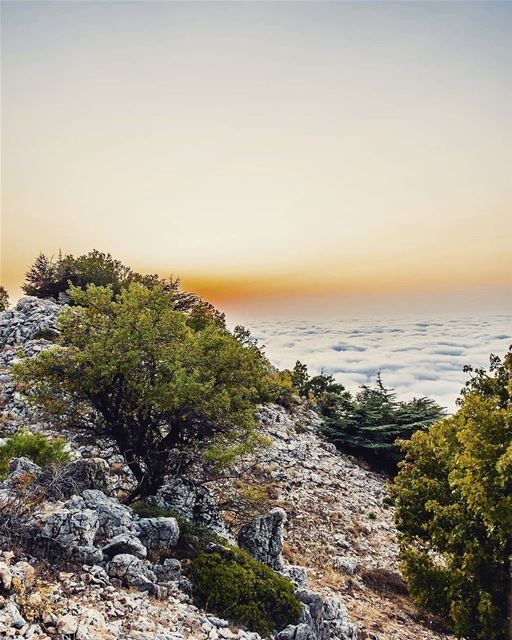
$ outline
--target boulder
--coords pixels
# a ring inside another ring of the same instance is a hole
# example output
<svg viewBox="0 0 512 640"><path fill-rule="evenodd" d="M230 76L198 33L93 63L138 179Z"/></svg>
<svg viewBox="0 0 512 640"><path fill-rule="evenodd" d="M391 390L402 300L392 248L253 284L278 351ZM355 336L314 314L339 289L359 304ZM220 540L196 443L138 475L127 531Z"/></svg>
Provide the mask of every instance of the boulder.
<svg viewBox="0 0 512 640"><path fill-rule="evenodd" d="M89 509L94 510L97 515L99 523L98 536L105 540L109 540L120 534L131 533L136 535L138 533L133 521L133 512L127 507L119 503L117 499L106 496L104 493L98 490L87 489L83 491L82 496L72 496L68 502L68 508L81 509L79 510Z"/></svg>
<svg viewBox="0 0 512 640"><path fill-rule="evenodd" d="M214 498L206 487L184 478L171 478L158 492L156 496L149 498L148 502L170 510L196 526L204 528L225 538L230 539L230 535L221 515Z"/></svg>
<svg viewBox="0 0 512 640"><path fill-rule="evenodd" d="M81 492L86 489L96 489L104 492L108 489L109 466L106 460L99 458L80 458L69 463L64 470L65 479L72 482L76 486L76 490Z"/></svg>
<svg viewBox="0 0 512 640"><path fill-rule="evenodd" d="M20 612L18 607L14 601L8 601L0 612L1 615L0 622L7 627L12 627L15 629L20 629L25 626L27 622Z"/></svg>
<svg viewBox="0 0 512 640"><path fill-rule="evenodd" d="M120 580L126 586L131 586L139 588L141 590L152 592L156 586L156 576L144 563L141 559L129 554L120 554L113 557L107 566L107 572L110 577Z"/></svg>
<svg viewBox="0 0 512 640"><path fill-rule="evenodd" d="M28 562L24 561L19 561L10 567L13 578L18 580L23 587L27 589L33 586L35 578L35 570Z"/></svg>
<svg viewBox="0 0 512 640"><path fill-rule="evenodd" d="M10 590L12 582L12 573L10 567L4 561L0 561L0 586L3 590L8 591Z"/></svg>
<svg viewBox="0 0 512 640"><path fill-rule="evenodd" d="M139 531L139 535L144 545L149 549L155 550L171 548L177 544L179 536L179 527L176 519L172 517L159 517L155 518L143 518L136 522Z"/></svg>
<svg viewBox="0 0 512 640"><path fill-rule="evenodd" d="M305 588L308 583L308 579L306 569L303 567L294 565L290 565L284 567L281 573L291 581L292 581L296 588L301 589Z"/></svg>
<svg viewBox="0 0 512 640"><path fill-rule="evenodd" d="M103 546L102 551L105 557L111 559L115 556L121 554L129 554L141 559L147 558L147 549L136 536L129 534L120 534L107 542L107 544Z"/></svg>
<svg viewBox="0 0 512 640"><path fill-rule="evenodd" d="M46 339L58 335L57 322L57 317L62 308L56 301L29 296L25 296L18 301L15 307L0 314L0 349L9 346L19 345L36 338Z"/></svg>
<svg viewBox="0 0 512 640"><path fill-rule="evenodd" d="M283 569L283 560L282 553L284 541L284 525L287 519L286 512L280 508L275 508L266 514L256 518L241 527L238 537L238 542L239 546L247 551L257 560L266 564L278 572Z"/></svg>
<svg viewBox="0 0 512 640"><path fill-rule="evenodd" d="M304 590L298 590L296 595L304 606L299 625L289 625L277 635L278 640L356 640L357 634L357 628L349 622L346 610L340 600Z"/></svg>
<svg viewBox="0 0 512 640"><path fill-rule="evenodd" d="M157 577L158 582L162 582L165 583L180 580L182 568L181 563L178 559L168 558L164 560L163 564L156 564L151 568Z"/></svg>
<svg viewBox="0 0 512 640"><path fill-rule="evenodd" d="M356 571L357 567L357 559L347 556L336 556L333 561L333 565L335 569L340 571L348 575L354 575Z"/></svg>
<svg viewBox="0 0 512 640"><path fill-rule="evenodd" d="M29 459L25 457L20 457L18 458L14 458L10 461L9 466L9 478L17 477L23 474L29 474L36 477L42 472L42 468Z"/></svg>
<svg viewBox="0 0 512 640"><path fill-rule="evenodd" d="M41 536L57 541L63 545L76 547L87 546L92 546L100 524L98 516L92 509L64 508L50 516L46 522L41 532Z"/></svg>
<svg viewBox="0 0 512 640"><path fill-rule="evenodd" d="M80 622L78 618L70 614L65 614L67 615L62 616L58 621L57 627L60 633L64 635L73 635L77 632Z"/></svg>

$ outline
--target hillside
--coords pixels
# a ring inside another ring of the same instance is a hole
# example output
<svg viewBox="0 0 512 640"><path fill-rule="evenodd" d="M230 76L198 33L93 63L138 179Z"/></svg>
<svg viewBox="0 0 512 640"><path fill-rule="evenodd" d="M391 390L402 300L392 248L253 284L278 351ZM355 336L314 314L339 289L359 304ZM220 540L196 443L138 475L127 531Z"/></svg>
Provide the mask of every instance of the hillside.
<svg viewBox="0 0 512 640"><path fill-rule="evenodd" d="M411 604L397 570L396 541L392 508L387 505L386 479L359 466L318 435L318 416L301 404L288 411L277 405L264 405L257 412L262 433L268 437L267 446L240 461L235 469L202 483L199 469L183 480L169 480L154 498L154 503L171 509L178 515L235 540L242 528L244 544L255 555L294 580L298 597L305 606L301 621L278 633L279 640L430 640L447 637L433 620L426 620ZM192 605L189 581L172 551L180 534L174 517L140 517L117 499L131 486L122 458L114 454L108 442L87 441L62 431L74 458L63 474L52 477L52 489L26 507L34 484L45 474L24 458L12 462L9 477L0 486L0 550L0 637L152 640L260 638ZM5 437L24 427L54 435L25 400L11 379L10 367L18 358L32 355L50 346L60 304L26 297L12 310L0 315L0 435Z"/></svg>

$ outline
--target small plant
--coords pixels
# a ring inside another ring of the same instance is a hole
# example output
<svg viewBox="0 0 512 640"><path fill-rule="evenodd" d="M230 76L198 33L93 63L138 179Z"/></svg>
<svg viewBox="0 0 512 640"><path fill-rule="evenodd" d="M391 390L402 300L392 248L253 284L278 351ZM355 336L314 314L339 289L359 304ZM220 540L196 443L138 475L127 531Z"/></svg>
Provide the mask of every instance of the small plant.
<svg viewBox="0 0 512 640"><path fill-rule="evenodd" d="M57 463L64 463L70 459L70 455L65 449L65 442L62 438L50 439L40 433L32 433L27 430L21 430L13 436L7 438L5 443L0 448L0 480L4 479L8 474L9 462L14 458L21 457L25 457L31 460L40 466L44 466Z"/></svg>
<svg viewBox="0 0 512 640"><path fill-rule="evenodd" d="M193 585L193 596L196 604L213 612L266 637L275 629L279 630L290 624L297 624L303 606L294 594L293 586L291 582L265 565L255 560L245 551L229 546L221 547L217 546L214 552L201 551L192 559L191 574Z"/></svg>
<svg viewBox="0 0 512 640"><path fill-rule="evenodd" d="M175 517L175 512L167 508L156 505L151 504L143 500L139 500L130 505L134 512L142 518L174 517Z"/></svg>
<svg viewBox="0 0 512 640"><path fill-rule="evenodd" d="M56 614L55 605L55 595L51 587L48 586L43 578L38 576L32 586L28 587L18 578L13 578L12 589L16 597L16 602L24 618L31 623L41 623L45 615Z"/></svg>

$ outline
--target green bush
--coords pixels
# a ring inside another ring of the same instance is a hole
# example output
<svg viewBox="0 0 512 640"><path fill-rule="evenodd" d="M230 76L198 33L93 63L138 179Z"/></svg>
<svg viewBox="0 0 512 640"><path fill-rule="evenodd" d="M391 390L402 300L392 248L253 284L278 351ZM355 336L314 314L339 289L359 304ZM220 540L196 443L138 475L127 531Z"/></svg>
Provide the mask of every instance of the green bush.
<svg viewBox="0 0 512 640"><path fill-rule="evenodd" d="M148 288L159 287L172 294L172 306L175 310L185 312L189 315L189 322L192 328L197 331L212 322L224 327L225 321L224 315L207 302L196 295L181 290L179 279L164 279L155 274L140 274L110 255L94 250L86 254L76 257L70 254L59 254L57 258L49 257L41 253L26 273L25 282L22 288L25 294L42 298L58 298L60 294L69 294L70 287L74 286L84 290L91 284L100 287L109 286L116 297L131 284L138 283ZM2 287L0 287L0 311L2 304ZM74 299L69 299L70 304L74 304Z"/></svg>
<svg viewBox="0 0 512 640"><path fill-rule="evenodd" d="M211 553L203 550L192 559L191 570L194 602L200 606L264 636L269 636L274 629L280 630L289 624L297 624L303 606L294 594L293 586L291 582L265 565L255 560L246 552L234 547L224 547Z"/></svg>
<svg viewBox="0 0 512 640"><path fill-rule="evenodd" d="M51 329L41 329L36 332L32 337L33 339L38 340L45 340L49 341L54 342L58 336L58 331Z"/></svg>
<svg viewBox="0 0 512 640"><path fill-rule="evenodd" d="M174 517L175 517L175 512L169 509L162 507L156 505L150 504L144 500L138 500L131 505L132 510L138 515L142 518Z"/></svg>
<svg viewBox="0 0 512 640"><path fill-rule="evenodd" d="M203 527L199 527L168 509L152 505L143 499L132 503L133 510L141 517L175 517L178 521L180 534L177 546L173 550L173 557L177 557L183 561L183 565L193 585L193 598L196 605L258 633L263 636L269 636L274 629L280 630L289 624L296 624L302 609L302 605L295 595L292 583L265 565L255 560L246 552L230 545L222 538Z"/></svg>
<svg viewBox="0 0 512 640"><path fill-rule="evenodd" d="M62 463L67 461L71 458L69 454L64 448L66 443L62 438L50 439L40 433L32 433L26 430L21 430L13 436L7 438L5 443L0 448L0 480L3 480L8 474L9 461L14 458L25 457L31 460L40 466L44 466L53 463Z"/></svg>
<svg viewBox="0 0 512 640"><path fill-rule="evenodd" d="M492 355L490 372L478 368L467 383L459 401L459 409L455 414L436 423L427 432L417 431L410 440L402 443L405 459L392 487L392 495L395 501L402 574L406 580L413 601L422 608L441 616L451 624L452 630L457 637L475 640L504 640L510 638L510 603L512 599L511 569L512 545L512 349L503 360Z"/></svg>

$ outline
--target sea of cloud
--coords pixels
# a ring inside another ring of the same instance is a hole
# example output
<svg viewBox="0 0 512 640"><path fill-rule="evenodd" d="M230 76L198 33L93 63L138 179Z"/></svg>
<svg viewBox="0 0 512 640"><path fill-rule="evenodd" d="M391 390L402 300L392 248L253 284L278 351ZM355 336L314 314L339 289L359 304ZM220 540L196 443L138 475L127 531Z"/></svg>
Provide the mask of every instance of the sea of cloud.
<svg viewBox="0 0 512 640"><path fill-rule="evenodd" d="M291 368L297 359L307 364L312 373L323 371L334 375L346 388L355 391L360 385L374 383L377 375L380 371L384 384L395 389L400 400L429 395L453 412L455 401L468 376L462 371L465 364L488 367L489 354L504 355L512 343L512 315L495 315L481 317L471 316L452 318L416 318L348 319L324 321L258 320L248 324L252 333L265 347L265 352L273 363L280 368Z"/></svg>

